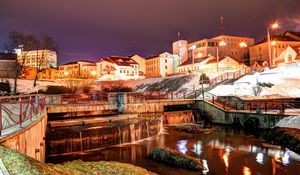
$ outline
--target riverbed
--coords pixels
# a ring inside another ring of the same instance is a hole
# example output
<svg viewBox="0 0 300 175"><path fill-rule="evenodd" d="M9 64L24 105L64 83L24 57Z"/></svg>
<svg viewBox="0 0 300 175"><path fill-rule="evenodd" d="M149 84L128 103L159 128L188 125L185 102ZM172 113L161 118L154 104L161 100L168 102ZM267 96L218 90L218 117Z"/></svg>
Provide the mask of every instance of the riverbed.
<svg viewBox="0 0 300 175"><path fill-rule="evenodd" d="M184 174L195 175L199 173L162 165L147 159L145 155L154 148L159 147L167 147L178 150L184 154L201 159L206 168L200 173L209 175L216 174L220 175L229 174L237 175L242 174L246 175L257 174L269 175L278 174L294 175L300 172L300 156L289 150L284 148L280 148L277 146L263 143L259 138L243 131L227 127L216 126L217 130L211 133L194 135L176 131L169 127L165 127L165 131L159 135L130 144L124 144L112 147L102 150L88 153L88 154L48 157L47 161L53 163L60 163L73 160L80 159L84 161L100 161L98 160L115 161L129 163L145 168L150 171L163 175L180 175Z"/></svg>

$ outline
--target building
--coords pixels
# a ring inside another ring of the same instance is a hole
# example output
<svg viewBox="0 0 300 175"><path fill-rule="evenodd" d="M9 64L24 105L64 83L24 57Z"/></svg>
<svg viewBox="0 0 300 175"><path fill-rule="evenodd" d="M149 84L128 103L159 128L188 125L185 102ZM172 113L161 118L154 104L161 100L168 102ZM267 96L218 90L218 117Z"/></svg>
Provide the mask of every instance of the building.
<svg viewBox="0 0 300 175"><path fill-rule="evenodd" d="M37 71L36 67L30 67L27 66L23 67L23 68L21 72L20 77L22 79L30 80L34 80L36 75Z"/></svg>
<svg viewBox="0 0 300 175"><path fill-rule="evenodd" d="M121 80L136 79L140 78L139 72L140 70L139 64L134 60L130 57L124 56L109 56L111 57L102 58L96 63L97 67L97 74L100 80Z"/></svg>
<svg viewBox="0 0 300 175"><path fill-rule="evenodd" d="M79 60L81 61L70 62L59 66L59 77L62 78L70 78L87 79L93 79L97 78L96 73L96 63L89 61L83 60Z"/></svg>
<svg viewBox="0 0 300 175"><path fill-rule="evenodd" d="M16 74L16 65L17 55L13 53L0 53L0 78L15 78Z"/></svg>
<svg viewBox="0 0 300 175"><path fill-rule="evenodd" d="M284 33L285 34L272 36L271 43L270 41L271 47L271 61L272 59L277 57L289 46L296 46L300 45L300 36L299 32L286 32ZM263 39L263 40L250 47L250 64L252 65L256 62L262 62L267 61L269 64L269 47L267 39Z"/></svg>
<svg viewBox="0 0 300 175"><path fill-rule="evenodd" d="M273 59L273 65L278 66L285 64L295 63L296 62L300 62L300 45L296 46L287 46L287 48L277 57Z"/></svg>
<svg viewBox="0 0 300 175"><path fill-rule="evenodd" d="M41 70L40 71L38 74L38 79L41 80L52 80L60 78L59 70L60 69L56 68L48 67L50 68L46 68Z"/></svg>
<svg viewBox="0 0 300 175"><path fill-rule="evenodd" d="M139 75L142 76L146 75L146 62L145 58L142 57L136 54L131 56L128 56L139 64Z"/></svg>
<svg viewBox="0 0 300 175"><path fill-rule="evenodd" d="M159 55L150 57L146 59L146 77L158 77L170 75L174 74L177 72L177 68L179 63L179 56L175 54L173 54L173 55L167 52L165 52Z"/></svg>
<svg viewBox="0 0 300 175"><path fill-rule="evenodd" d="M25 64L24 65L24 66L29 67L38 67L41 69L42 69L50 67L57 67L57 55L55 51L47 50L31 50L33 51L24 52L26 51L22 52L22 51L18 53L18 61Z"/></svg>
<svg viewBox="0 0 300 175"><path fill-rule="evenodd" d="M240 63L245 63L249 62L249 46L254 45L254 39L252 38L234 36L224 35L219 36L208 39L204 39L190 43L184 40L177 41L173 43L173 54L179 54L183 55L181 63L185 62L189 59L194 59L211 56L222 58L228 56Z"/></svg>
<svg viewBox="0 0 300 175"><path fill-rule="evenodd" d="M245 67L244 63L240 63L233 59L229 57L225 57L218 60L213 56L209 56L205 57L193 59L190 59L183 63L179 66L178 71L180 73L202 73L202 72L206 74L222 74L226 72L233 72Z"/></svg>

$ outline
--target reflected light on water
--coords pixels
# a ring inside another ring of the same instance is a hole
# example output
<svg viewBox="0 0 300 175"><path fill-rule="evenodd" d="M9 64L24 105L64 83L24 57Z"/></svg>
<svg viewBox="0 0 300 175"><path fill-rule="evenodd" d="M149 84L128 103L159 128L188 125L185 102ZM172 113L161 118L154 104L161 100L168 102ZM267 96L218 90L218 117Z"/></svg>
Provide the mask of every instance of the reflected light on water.
<svg viewBox="0 0 300 175"><path fill-rule="evenodd" d="M225 165L226 167L226 171L227 171L229 164L229 153L227 152L225 153L224 153L223 157L222 157Z"/></svg>
<svg viewBox="0 0 300 175"><path fill-rule="evenodd" d="M277 151L274 156L275 161L280 162L281 162L280 158L281 156L280 155L280 151Z"/></svg>
<svg viewBox="0 0 300 175"><path fill-rule="evenodd" d="M286 152L285 152L282 158L282 162L285 166L286 165L290 163L289 160L289 154Z"/></svg>
<svg viewBox="0 0 300 175"><path fill-rule="evenodd" d="M257 153L256 160L258 163L263 164L263 160L264 156L263 153Z"/></svg>
<svg viewBox="0 0 300 175"><path fill-rule="evenodd" d="M179 140L177 143L177 145L178 149L181 153L186 154L187 150L188 152L187 145L187 140Z"/></svg>
<svg viewBox="0 0 300 175"><path fill-rule="evenodd" d="M250 168L249 168L245 166L243 168L243 175L251 175L251 171Z"/></svg>
<svg viewBox="0 0 300 175"><path fill-rule="evenodd" d="M194 144L194 148L193 152L194 152L198 155L200 156L202 152L202 142L201 141L197 141L197 142L198 143Z"/></svg>
<svg viewBox="0 0 300 175"><path fill-rule="evenodd" d="M208 163L207 165L207 160L203 159L202 161L203 165L204 168L202 172L203 174L207 174L209 172Z"/></svg>

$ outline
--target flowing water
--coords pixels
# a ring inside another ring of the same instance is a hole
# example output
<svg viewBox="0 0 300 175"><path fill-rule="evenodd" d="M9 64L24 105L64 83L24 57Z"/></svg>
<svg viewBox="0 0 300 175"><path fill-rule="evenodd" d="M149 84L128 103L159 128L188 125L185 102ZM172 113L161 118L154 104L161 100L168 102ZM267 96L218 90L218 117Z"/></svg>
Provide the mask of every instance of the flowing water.
<svg viewBox="0 0 300 175"><path fill-rule="evenodd" d="M162 134L134 143L111 147L103 150L84 155L62 156L48 158L48 162L57 163L78 159L86 161L96 161L100 160L115 161L129 163L142 167L162 175L180 175L184 174L195 175L199 173L166 166L147 159L145 155L154 148L159 147L167 147L175 149L187 155L201 159L206 168L199 174L238 175L275 175L279 174L290 175L295 175L300 174L300 156L287 149L281 149L273 145L265 144L257 137L247 134L241 130L235 130L231 128L223 127L209 134L200 134L196 136L176 131L170 128L166 128Z"/></svg>

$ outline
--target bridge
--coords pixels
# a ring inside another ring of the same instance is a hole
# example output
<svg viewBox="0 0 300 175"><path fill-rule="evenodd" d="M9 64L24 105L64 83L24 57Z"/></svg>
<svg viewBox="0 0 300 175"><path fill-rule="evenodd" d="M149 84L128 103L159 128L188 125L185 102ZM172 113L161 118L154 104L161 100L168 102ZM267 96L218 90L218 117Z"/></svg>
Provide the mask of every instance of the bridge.
<svg viewBox="0 0 300 175"><path fill-rule="evenodd" d="M45 97L40 95L30 95L26 96L0 97L0 145L4 146L17 151L31 157L35 159L43 162L45 159L45 133L47 122L47 117L46 108Z"/></svg>

